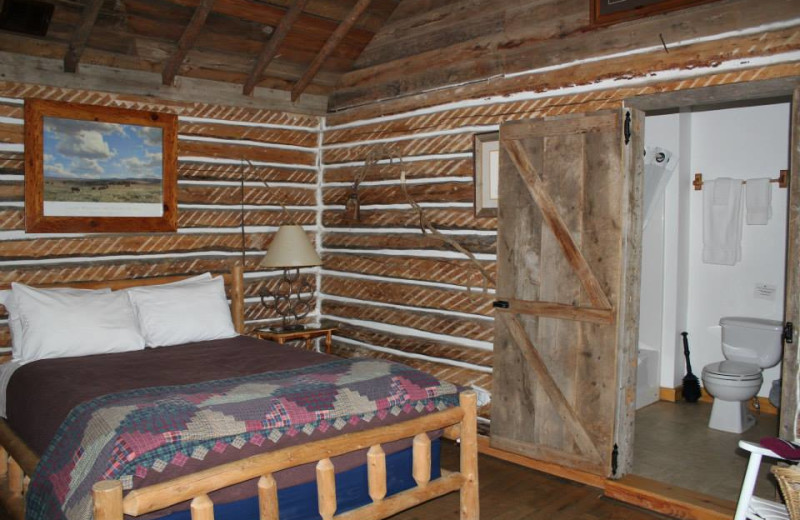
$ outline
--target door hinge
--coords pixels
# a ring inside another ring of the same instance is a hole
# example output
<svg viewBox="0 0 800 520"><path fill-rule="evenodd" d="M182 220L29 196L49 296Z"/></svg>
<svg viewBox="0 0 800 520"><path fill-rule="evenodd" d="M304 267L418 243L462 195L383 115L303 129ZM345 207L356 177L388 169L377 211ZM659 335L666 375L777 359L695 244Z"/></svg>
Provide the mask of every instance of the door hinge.
<svg viewBox="0 0 800 520"><path fill-rule="evenodd" d="M493 302L493 307L497 308L508 309L510 304L506 301L500 300L498 300Z"/></svg>
<svg viewBox="0 0 800 520"><path fill-rule="evenodd" d="M612 450L611 461L611 466L612 476L616 476L618 468L618 460L619 452L618 445L615 443Z"/></svg>
<svg viewBox="0 0 800 520"><path fill-rule="evenodd" d="M783 328L783 339L785 342L790 344L793 343L793 339L794 331L792 322L786 322Z"/></svg>
<svg viewBox="0 0 800 520"><path fill-rule="evenodd" d="M630 111L626 111L624 123L624 133L625 145L629 144L632 135L631 130L631 115Z"/></svg>

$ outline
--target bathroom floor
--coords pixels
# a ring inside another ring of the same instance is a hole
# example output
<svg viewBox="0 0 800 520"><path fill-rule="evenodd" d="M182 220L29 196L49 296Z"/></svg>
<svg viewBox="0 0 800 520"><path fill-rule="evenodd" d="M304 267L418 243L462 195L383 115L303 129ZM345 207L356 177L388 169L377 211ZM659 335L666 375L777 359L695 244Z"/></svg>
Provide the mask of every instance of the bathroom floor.
<svg viewBox="0 0 800 520"><path fill-rule="evenodd" d="M748 453L738 449L738 440L745 440L757 442L763 437L778 435L778 416L761 414L755 426L741 435L712 430L707 427L712 405L707 403L666 402L660 401L636 411L634 466L631 473L732 501L737 501L748 458ZM769 464L762 464L755 494L768 498L775 497L775 485L769 473Z"/></svg>

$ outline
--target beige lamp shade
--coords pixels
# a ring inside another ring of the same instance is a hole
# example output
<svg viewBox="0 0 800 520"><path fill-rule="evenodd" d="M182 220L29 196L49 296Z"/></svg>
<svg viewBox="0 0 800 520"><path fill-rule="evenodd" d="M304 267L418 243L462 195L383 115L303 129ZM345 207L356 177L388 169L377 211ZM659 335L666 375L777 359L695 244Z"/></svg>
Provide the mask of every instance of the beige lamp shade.
<svg viewBox="0 0 800 520"><path fill-rule="evenodd" d="M276 233L265 256L259 265L263 267L278 268L290 268L316 266L323 264L321 260L301 226L297 225L281 225Z"/></svg>

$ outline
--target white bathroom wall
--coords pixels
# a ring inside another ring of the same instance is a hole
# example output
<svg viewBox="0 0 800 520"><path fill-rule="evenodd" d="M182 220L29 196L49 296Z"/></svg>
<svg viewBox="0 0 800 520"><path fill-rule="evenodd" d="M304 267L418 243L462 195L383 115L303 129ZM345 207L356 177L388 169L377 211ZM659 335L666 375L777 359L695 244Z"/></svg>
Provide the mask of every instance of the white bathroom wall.
<svg viewBox="0 0 800 520"><path fill-rule="evenodd" d="M670 209L673 226L671 230L675 235L676 248L674 272L675 280L674 322L669 339L673 349L673 378L667 386L673 388L681 384L685 371L685 364L680 333L688 329L689 285L691 228L693 224L690 218L690 205L692 198L692 150L694 145L693 136L693 115L689 108L679 114L679 134L681 153L677 182L673 198L674 203Z"/></svg>
<svg viewBox="0 0 800 520"><path fill-rule="evenodd" d="M687 297L687 321L693 364L698 377L703 365L721 360L719 319L723 316L745 316L781 320L783 315L787 191L772 184L772 217L766 226L743 225L742 240L742 261L733 266L711 265L702 262L702 216L703 196L701 191L691 191L690 204L689 255ZM706 180L722 177L742 178L777 177L780 169L788 169L790 108L788 103L751 107L695 112L691 116L691 172L701 172ZM780 366L764 371L765 382L758 395L767 396L772 381L780 377ZM775 289L769 300L755 295L756 284L767 284Z"/></svg>

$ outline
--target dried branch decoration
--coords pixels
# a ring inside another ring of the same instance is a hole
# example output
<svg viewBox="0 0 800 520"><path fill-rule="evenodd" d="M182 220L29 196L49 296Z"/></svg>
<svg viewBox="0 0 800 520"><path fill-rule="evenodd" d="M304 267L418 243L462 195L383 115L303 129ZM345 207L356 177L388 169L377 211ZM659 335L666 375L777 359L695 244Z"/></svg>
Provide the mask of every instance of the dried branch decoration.
<svg viewBox="0 0 800 520"><path fill-rule="evenodd" d="M456 251L466 256L470 267L481 277L482 293L487 295L489 283L494 283L492 276L477 259L473 253L465 248L453 238L442 233L437 229L426 215L423 208L413 199L407 189L406 174L402 157L387 146L379 146L372 149L366 158L364 166L357 175L353 185L354 193L358 186L378 164L382 160L388 162L389 166L399 166L400 174L401 188L408 203L416 212L420 230L424 236L437 240L444 243ZM472 276L467 276L466 290L471 296L472 292Z"/></svg>
<svg viewBox="0 0 800 520"><path fill-rule="evenodd" d="M242 265L245 265L246 238L245 227L245 193L246 173L248 168L252 170L255 166L249 159L241 158L240 165L240 216L241 238ZM285 220L284 224L295 224L294 218L284 203L277 204L282 208L283 215ZM272 189L268 182L262 180L261 182L267 189Z"/></svg>

